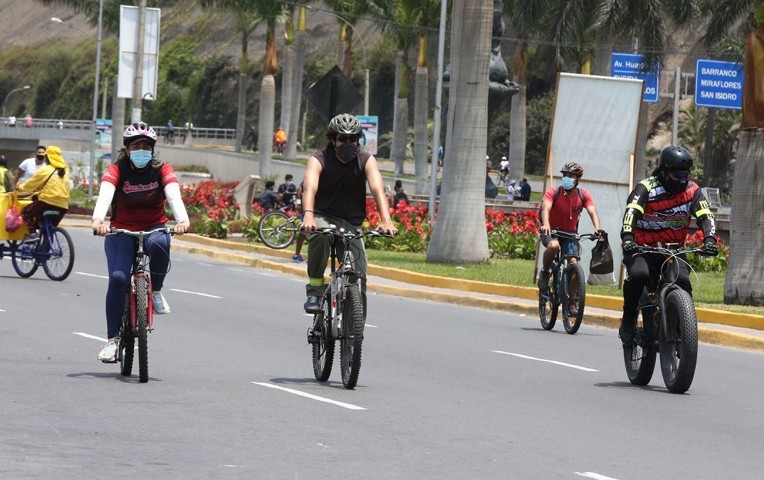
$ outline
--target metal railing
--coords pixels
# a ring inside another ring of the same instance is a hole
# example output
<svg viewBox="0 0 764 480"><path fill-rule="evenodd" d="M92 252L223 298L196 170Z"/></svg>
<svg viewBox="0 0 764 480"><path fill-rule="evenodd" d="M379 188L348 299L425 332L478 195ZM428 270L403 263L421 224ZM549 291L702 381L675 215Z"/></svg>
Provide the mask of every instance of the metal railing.
<svg viewBox="0 0 764 480"><path fill-rule="evenodd" d="M64 129L88 129L92 128L92 120L77 120L51 119L33 118L31 128ZM24 117L16 117L15 123L11 123L8 117L0 117L0 124L7 126L13 126L17 128L26 128Z"/></svg>
<svg viewBox="0 0 764 480"><path fill-rule="evenodd" d="M235 140L235 129L195 127L192 130L192 137L197 138L225 140ZM181 126L176 126L174 133L176 138L183 138L186 134L186 129ZM158 135L163 137L166 135L167 127L165 126L152 126Z"/></svg>

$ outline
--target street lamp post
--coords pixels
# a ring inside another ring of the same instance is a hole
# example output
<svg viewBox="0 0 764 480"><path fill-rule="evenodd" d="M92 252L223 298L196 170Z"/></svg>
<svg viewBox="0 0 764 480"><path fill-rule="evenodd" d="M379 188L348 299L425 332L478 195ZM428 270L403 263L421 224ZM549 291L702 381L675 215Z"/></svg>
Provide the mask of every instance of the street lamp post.
<svg viewBox="0 0 764 480"><path fill-rule="evenodd" d="M92 199L93 195L93 190L95 167L95 152L97 145L96 140L97 124L98 100L100 88L99 84L100 74L102 31L103 7L104 0L99 0L99 11L97 35L96 61L95 70L94 88L92 114L91 148L89 166L88 191L88 199ZM58 17L51 17L50 21L64 25L64 21ZM67 23L67 27L75 29L86 35L88 34L80 29L73 26Z"/></svg>
<svg viewBox="0 0 764 480"><path fill-rule="evenodd" d="M14 93L27 90L31 88L31 86L29 85L24 85L23 87L17 88L10 91L5 97L2 104L1 114L0 116L5 117L5 109L6 103L9 97Z"/></svg>
<svg viewBox="0 0 764 480"><path fill-rule="evenodd" d="M367 62L367 53L364 39L353 24L341 16L333 12L325 10L319 10L322 12L333 16L346 23L360 40L362 47L364 70L364 115L369 116L369 70ZM314 10L313 6L306 6L307 9Z"/></svg>

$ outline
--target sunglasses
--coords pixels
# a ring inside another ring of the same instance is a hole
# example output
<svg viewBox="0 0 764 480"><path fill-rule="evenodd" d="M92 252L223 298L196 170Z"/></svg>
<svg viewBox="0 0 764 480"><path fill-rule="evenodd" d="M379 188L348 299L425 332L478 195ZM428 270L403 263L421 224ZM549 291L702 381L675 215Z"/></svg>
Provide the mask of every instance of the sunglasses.
<svg viewBox="0 0 764 480"><path fill-rule="evenodd" d="M686 180L689 178L690 172L687 170L669 170L669 175L676 180L680 180L681 181Z"/></svg>
<svg viewBox="0 0 764 480"><path fill-rule="evenodd" d="M358 137L354 135L347 135L341 134L336 137L337 141L344 143L349 142L354 142L356 141Z"/></svg>

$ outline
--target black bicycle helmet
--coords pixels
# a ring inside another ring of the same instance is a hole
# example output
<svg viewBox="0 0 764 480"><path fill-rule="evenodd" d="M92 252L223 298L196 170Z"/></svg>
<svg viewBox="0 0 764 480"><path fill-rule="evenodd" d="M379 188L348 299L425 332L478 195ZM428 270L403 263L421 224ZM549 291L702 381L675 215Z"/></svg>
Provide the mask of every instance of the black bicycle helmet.
<svg viewBox="0 0 764 480"><path fill-rule="evenodd" d="M563 173L571 173L579 177L582 177L584 172L583 167L577 163L573 162L567 162L563 167L560 172Z"/></svg>
<svg viewBox="0 0 764 480"><path fill-rule="evenodd" d="M666 147L661 151L658 169L660 171L681 169L682 170L690 170L693 164L693 158L689 151L682 147L672 145Z"/></svg>
<svg viewBox="0 0 764 480"><path fill-rule="evenodd" d="M335 116L331 120L328 127L328 134L331 135L337 134L358 135L362 132L362 126L359 120L351 114L344 113Z"/></svg>

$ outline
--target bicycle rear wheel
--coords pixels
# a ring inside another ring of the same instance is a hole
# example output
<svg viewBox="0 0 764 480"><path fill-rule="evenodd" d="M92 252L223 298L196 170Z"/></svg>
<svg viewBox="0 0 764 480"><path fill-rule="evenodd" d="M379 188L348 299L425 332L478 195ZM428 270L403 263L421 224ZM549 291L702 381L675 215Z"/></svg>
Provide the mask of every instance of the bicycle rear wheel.
<svg viewBox="0 0 764 480"><path fill-rule="evenodd" d="M61 281L67 278L71 272L73 267L75 255L72 239L67 231L59 227L50 227L50 245L47 244L47 239L42 239L42 248L48 251L49 257L43 262L43 268L47 276L52 280L57 281Z"/></svg>
<svg viewBox="0 0 764 480"><path fill-rule="evenodd" d="M649 383L653 375L656 362L655 326L652 322L655 314L655 307L650 306L643 308L639 311L631 344L623 348L624 361L625 367L629 381L633 384L643 386Z"/></svg>
<svg viewBox="0 0 764 480"><path fill-rule="evenodd" d="M349 285L344 298L342 328L340 343L341 351L340 350L341 372L343 384L346 389L352 389L356 386L361 365L362 347L364 325L363 308L363 303L359 285Z"/></svg>
<svg viewBox="0 0 764 480"><path fill-rule="evenodd" d="M287 215L279 211L271 211L263 216L258 223L258 234L262 242L269 247L275 249L281 249L286 248L292 244L295 238L297 229L293 220Z"/></svg>
<svg viewBox="0 0 764 480"><path fill-rule="evenodd" d="M135 334L138 341L139 367L139 380L142 384L148 382L149 377L148 370L148 334L149 294L149 281L147 277L143 275L138 275L135 280L136 310L136 330Z"/></svg>
<svg viewBox="0 0 764 480"><path fill-rule="evenodd" d="M131 376L134 357L134 346L135 338L130 321L132 308L131 307L131 298L128 292L122 319L122 325L121 329L119 350L121 374L124 376Z"/></svg>
<svg viewBox="0 0 764 480"><path fill-rule="evenodd" d="M34 251L37 247L37 243L20 243L12 251L12 264L16 272L20 277L25 278L31 277L36 272L39 265L34 255Z"/></svg>
<svg viewBox="0 0 764 480"><path fill-rule="evenodd" d="M331 320L328 310L329 302L324 298L322 311L314 316L314 324L312 330L308 335L308 340L312 348L312 358L314 374L316 380L323 382L327 381L330 375L333 364L335 348L335 342L330 333L330 327L329 323Z"/></svg>
<svg viewBox="0 0 764 480"><path fill-rule="evenodd" d="M565 281L563 286L562 311L562 318L565 329L568 334L575 334L579 329L581 325L584 313L585 301L585 291L586 287L585 276L583 269L579 263L574 264L569 264L566 268ZM571 314L571 306L577 306L576 314Z"/></svg>
<svg viewBox="0 0 764 480"><path fill-rule="evenodd" d="M664 382L668 390L673 393L683 393L688 390L693 380L696 367L698 347L698 337L696 313L692 299L686 291L676 288L666 296L665 307L666 333L661 329L659 336L660 361Z"/></svg>

